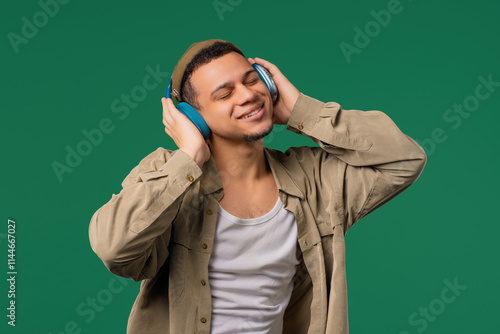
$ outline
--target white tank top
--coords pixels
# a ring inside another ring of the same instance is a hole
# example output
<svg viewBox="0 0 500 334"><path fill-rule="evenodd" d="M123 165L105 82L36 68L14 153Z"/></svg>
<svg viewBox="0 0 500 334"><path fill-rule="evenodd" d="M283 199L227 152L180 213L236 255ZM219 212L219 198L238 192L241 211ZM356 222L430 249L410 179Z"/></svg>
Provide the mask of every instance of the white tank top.
<svg viewBox="0 0 500 334"><path fill-rule="evenodd" d="M300 249L297 245L297 226L294 214L285 208L279 197L272 210L260 217L245 219L236 217L219 206L216 231L213 251L209 263L209 281L212 297L212 311L211 334L219 334L252 333L281 334L283 325L283 315L290 298L293 287L292 279L300 260Z"/></svg>

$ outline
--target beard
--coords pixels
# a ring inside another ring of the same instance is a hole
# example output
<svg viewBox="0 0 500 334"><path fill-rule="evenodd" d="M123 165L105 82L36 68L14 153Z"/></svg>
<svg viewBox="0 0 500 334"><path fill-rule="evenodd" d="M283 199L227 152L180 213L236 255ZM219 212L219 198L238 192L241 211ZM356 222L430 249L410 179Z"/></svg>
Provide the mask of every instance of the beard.
<svg viewBox="0 0 500 334"><path fill-rule="evenodd" d="M259 133L252 134L248 135L247 134L243 135L243 139L248 142L250 142L258 140L263 138L272 132L274 124L274 122L272 122L272 123L269 128L268 128L264 130Z"/></svg>

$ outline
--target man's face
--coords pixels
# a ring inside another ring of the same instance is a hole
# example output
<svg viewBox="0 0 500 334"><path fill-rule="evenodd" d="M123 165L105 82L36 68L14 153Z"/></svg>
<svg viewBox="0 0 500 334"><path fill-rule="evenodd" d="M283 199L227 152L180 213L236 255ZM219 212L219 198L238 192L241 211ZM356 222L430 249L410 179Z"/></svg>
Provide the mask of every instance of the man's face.
<svg viewBox="0 0 500 334"><path fill-rule="evenodd" d="M235 52L231 52L223 56L201 66L192 73L191 82L198 94L198 102L202 108L200 113L212 131L212 139L216 136L235 141L251 141L261 139L272 131L273 125L272 115L273 107L270 94L265 84L260 79L258 73L243 56ZM243 119L242 116L256 110L260 110L256 115Z"/></svg>

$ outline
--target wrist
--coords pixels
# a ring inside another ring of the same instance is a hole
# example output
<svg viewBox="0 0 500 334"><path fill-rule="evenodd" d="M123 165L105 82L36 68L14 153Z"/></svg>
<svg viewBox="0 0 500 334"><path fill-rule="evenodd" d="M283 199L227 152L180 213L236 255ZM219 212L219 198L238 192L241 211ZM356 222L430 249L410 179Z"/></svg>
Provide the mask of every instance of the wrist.
<svg viewBox="0 0 500 334"><path fill-rule="evenodd" d="M202 168L204 162L202 154L201 155L200 150L188 148L181 148L179 149L183 151L187 154L195 161L200 168Z"/></svg>

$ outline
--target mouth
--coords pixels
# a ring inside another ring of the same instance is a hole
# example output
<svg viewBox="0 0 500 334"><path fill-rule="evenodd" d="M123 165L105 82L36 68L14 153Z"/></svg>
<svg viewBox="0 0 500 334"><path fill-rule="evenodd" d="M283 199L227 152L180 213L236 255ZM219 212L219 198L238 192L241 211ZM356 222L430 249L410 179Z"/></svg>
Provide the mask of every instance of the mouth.
<svg viewBox="0 0 500 334"><path fill-rule="evenodd" d="M261 106L254 110L238 118L240 120L244 120L249 121L258 119L262 116L264 109L264 102Z"/></svg>

